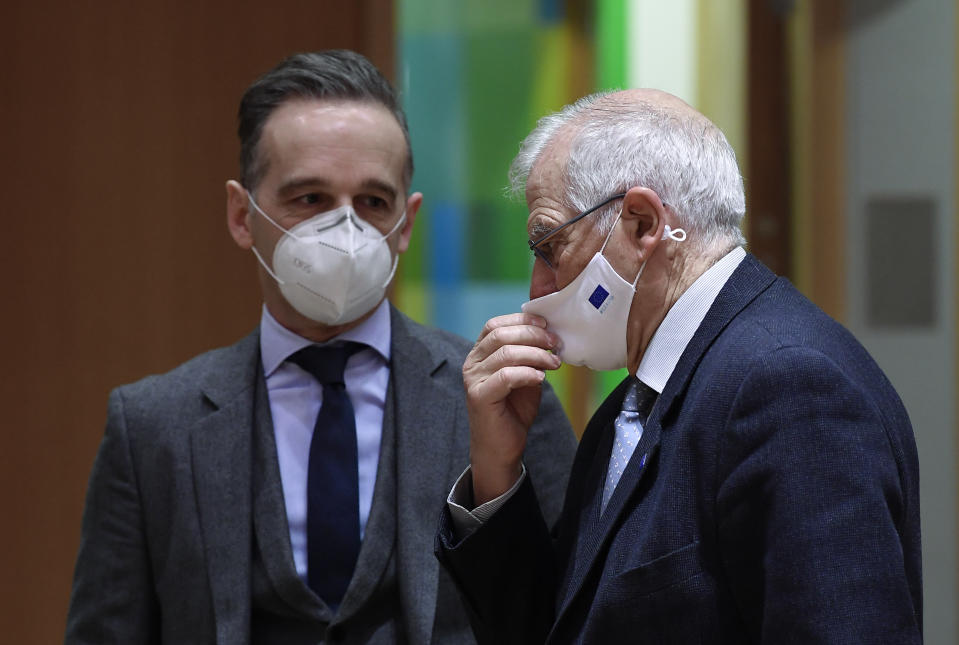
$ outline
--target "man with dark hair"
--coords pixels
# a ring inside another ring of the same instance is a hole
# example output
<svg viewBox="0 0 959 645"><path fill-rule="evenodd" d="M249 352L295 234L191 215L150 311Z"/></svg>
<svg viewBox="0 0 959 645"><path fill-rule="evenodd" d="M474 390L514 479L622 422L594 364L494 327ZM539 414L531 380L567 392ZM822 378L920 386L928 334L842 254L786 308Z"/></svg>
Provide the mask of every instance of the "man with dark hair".
<svg viewBox="0 0 959 645"><path fill-rule="evenodd" d="M111 395L105 435L91 476L67 628L66 643L417 643L467 643L473 640L457 594L431 554L437 509L469 453L469 433L460 367L471 345L464 339L413 323L384 299L401 254L407 249L422 194L409 192L413 166L406 121L392 87L364 57L349 51L329 51L291 57L250 86L240 104L241 180L226 184L228 228L237 245L256 254L264 303L259 329L235 345L208 352L167 373L118 388ZM553 393L545 392L526 452L546 513L556 517L576 441Z"/></svg>

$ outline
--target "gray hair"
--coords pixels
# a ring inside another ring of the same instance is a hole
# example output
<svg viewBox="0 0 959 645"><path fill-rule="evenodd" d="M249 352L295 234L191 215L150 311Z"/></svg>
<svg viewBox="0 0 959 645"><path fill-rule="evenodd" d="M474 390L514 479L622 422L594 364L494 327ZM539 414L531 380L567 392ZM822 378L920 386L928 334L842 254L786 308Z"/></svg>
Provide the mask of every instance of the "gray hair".
<svg viewBox="0 0 959 645"><path fill-rule="evenodd" d="M609 100L611 93L597 93L583 98L553 114L543 117L524 141L510 168L510 184L514 196L522 195L531 168L556 135L565 128L573 128L565 173L567 206L581 212L616 194L638 185L651 189L667 204L688 234L690 246L700 250L724 251L745 242L740 226L745 213L744 189L735 154L722 132L707 119L688 116L649 102L638 100L623 101ZM621 202L615 201L597 213L597 225L603 233L608 232L621 208Z"/></svg>

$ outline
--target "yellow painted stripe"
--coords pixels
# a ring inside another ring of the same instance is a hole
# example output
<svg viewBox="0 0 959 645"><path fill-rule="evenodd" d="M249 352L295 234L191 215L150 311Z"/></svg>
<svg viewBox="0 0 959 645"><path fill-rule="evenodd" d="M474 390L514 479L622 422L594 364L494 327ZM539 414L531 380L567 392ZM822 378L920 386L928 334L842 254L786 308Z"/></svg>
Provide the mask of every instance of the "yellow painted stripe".
<svg viewBox="0 0 959 645"><path fill-rule="evenodd" d="M533 75L533 83L529 105L530 112L529 117L530 128L541 117L548 113L554 112L570 101L568 86L570 81L568 73L570 62L571 39L569 26L565 22L541 29L536 35L538 45L537 50L536 71Z"/></svg>
<svg viewBox="0 0 959 645"><path fill-rule="evenodd" d="M745 0L698 0L696 43L699 47L696 54L697 68L697 109L718 126L724 133L736 152L740 168L748 168L746 118L747 74L747 17Z"/></svg>

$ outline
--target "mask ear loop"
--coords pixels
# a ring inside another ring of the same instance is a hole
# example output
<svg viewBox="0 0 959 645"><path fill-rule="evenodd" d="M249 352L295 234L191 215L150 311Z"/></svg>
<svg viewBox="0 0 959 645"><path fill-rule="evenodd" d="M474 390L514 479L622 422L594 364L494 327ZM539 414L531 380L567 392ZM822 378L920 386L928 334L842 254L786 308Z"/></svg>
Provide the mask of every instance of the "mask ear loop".
<svg viewBox="0 0 959 645"><path fill-rule="evenodd" d="M622 209L610 229L599 252L601 254L604 252L612 233L616 225L620 220L622 215ZM646 261L644 261L631 285L634 292L639 279L642 274L646 264ZM670 227L666 226L667 230Z"/></svg>
<svg viewBox="0 0 959 645"><path fill-rule="evenodd" d="M258 260L263 267L276 282L280 285L284 285L287 283L279 278L271 269L265 262L255 246L252 246L251 249Z"/></svg>
<svg viewBox="0 0 959 645"><path fill-rule="evenodd" d="M276 222L258 205L248 190L248 197L250 202L254 209L283 234L294 239L300 239L299 236L284 228ZM356 222L357 217L354 210L349 206L343 206L332 210L325 214L333 213L342 209L345 210L344 217L353 221L354 226L361 228ZM345 250L335 246L327 245L337 250L345 252ZM334 225L338 224L343 220L338 220ZM303 221L308 221L313 218L309 218ZM324 213L316 213L319 215Z"/></svg>
<svg viewBox="0 0 959 645"><path fill-rule="evenodd" d="M282 227L277 223L258 205L254 199L251 191L248 191L248 200L255 210L257 212L282 233L294 237L291 233ZM254 244L251 246L251 250L257 258L261 265L279 285L284 285L287 283L279 278L267 264Z"/></svg>
<svg viewBox="0 0 959 645"><path fill-rule="evenodd" d="M613 231L616 227L616 226L623 217L623 212L621 209L612 226L609 227L609 233L606 234L606 238L603 242L603 246L599 250L600 256L606 249L606 245L609 244L609 238L613 236ZM639 273L637 273L635 278L632 283L633 291L636 291L636 283L639 282L639 276L643 275L643 271L646 267L646 262L643 262L643 265L639 269Z"/></svg>
<svg viewBox="0 0 959 645"><path fill-rule="evenodd" d="M613 231L620 220L622 215L622 209L616 219L611 226L609 231L599 252L602 254L606 247Z"/></svg>
<svg viewBox="0 0 959 645"><path fill-rule="evenodd" d="M280 226L268 215L262 210L253 198L252 192L247 191L249 201L253 208L277 229L286 234L290 234ZM287 284L275 274L265 261L254 244L251 249L261 265L280 286Z"/></svg>
<svg viewBox="0 0 959 645"><path fill-rule="evenodd" d="M390 237L405 223L406 219L406 210L404 209L403 213L394 226L389 232L384 235L382 239L386 240Z"/></svg>
<svg viewBox="0 0 959 645"><path fill-rule="evenodd" d="M672 229L667 223L664 228L664 232L661 240L671 239L674 241L681 242L687 240L687 233L683 228ZM616 225L621 218L622 212L621 210L609 231L600 250L600 253L604 252L606 246Z"/></svg>
<svg viewBox="0 0 959 645"><path fill-rule="evenodd" d="M247 191L250 204L254 207L254 209L275 227L283 233L285 234L289 234L289 232L278 224L267 214L262 210L256 202L253 197L252 192Z"/></svg>
<svg viewBox="0 0 959 645"><path fill-rule="evenodd" d="M674 241L681 242L687 240L687 234L685 230L680 228L672 229L669 225L665 225L664 232L661 240L671 239Z"/></svg>
<svg viewBox="0 0 959 645"><path fill-rule="evenodd" d="M393 259L392 267L389 275L382 286L383 288L387 287L395 275L398 266L399 252L397 252ZM406 221L406 210L404 210L396 225L392 228L390 232L383 236L382 240L385 241L399 229L401 224Z"/></svg>
<svg viewBox="0 0 959 645"><path fill-rule="evenodd" d="M684 242L687 238L687 234L685 230L680 228L673 229L667 224L664 228L664 232L661 240L670 239L677 242ZM648 260L644 260L634 280L631 284L634 291L644 270ZM612 230L611 229L602 248L604 249L610 237ZM618 223L619 218L618 216L617 221Z"/></svg>
<svg viewBox="0 0 959 645"><path fill-rule="evenodd" d="M635 292L636 286L645 268L647 260L644 260L634 280L631 285L634 292Z"/></svg>
<svg viewBox="0 0 959 645"><path fill-rule="evenodd" d="M398 267L399 254L397 253L394 257L392 266L391 271L389 275L382 285L383 288L386 288L392 280Z"/></svg>

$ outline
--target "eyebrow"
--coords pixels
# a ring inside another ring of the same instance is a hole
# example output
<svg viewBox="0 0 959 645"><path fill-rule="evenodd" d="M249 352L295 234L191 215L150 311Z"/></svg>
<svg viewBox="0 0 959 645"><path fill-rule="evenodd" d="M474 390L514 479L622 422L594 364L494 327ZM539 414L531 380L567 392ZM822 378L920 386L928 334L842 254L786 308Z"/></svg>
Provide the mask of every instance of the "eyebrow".
<svg viewBox="0 0 959 645"><path fill-rule="evenodd" d="M290 196L304 189L313 188L325 188L328 184L324 180L313 177L307 177L305 178L293 179L280 185L277 192L281 197Z"/></svg>
<svg viewBox="0 0 959 645"><path fill-rule="evenodd" d="M547 223L540 219L538 219L532 223L529 232L529 236L531 240L540 238L555 228Z"/></svg>
<svg viewBox="0 0 959 645"><path fill-rule="evenodd" d="M330 183L324 179L316 177L305 177L303 178L295 178L281 185L278 189L278 194L282 197L290 196L302 190L315 189L329 189ZM360 189L367 191L375 191L385 193L390 199L395 201L399 193L396 187L391 184L381 180L373 178L367 178L360 183Z"/></svg>
<svg viewBox="0 0 959 645"><path fill-rule="evenodd" d="M361 184L361 188L365 190L379 191L387 194L391 200L395 201L399 193L396 187L389 183L373 178L365 179Z"/></svg>

